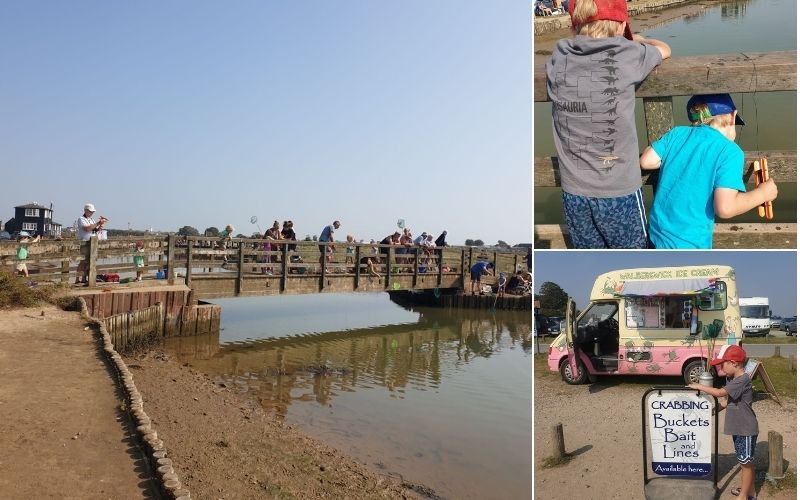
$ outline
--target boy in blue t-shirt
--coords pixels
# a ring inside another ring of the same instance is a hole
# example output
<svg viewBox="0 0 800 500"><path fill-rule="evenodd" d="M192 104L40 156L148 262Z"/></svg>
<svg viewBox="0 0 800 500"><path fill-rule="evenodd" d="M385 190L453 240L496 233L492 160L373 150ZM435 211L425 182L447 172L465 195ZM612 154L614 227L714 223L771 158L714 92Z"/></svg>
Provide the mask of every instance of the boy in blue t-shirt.
<svg viewBox="0 0 800 500"><path fill-rule="evenodd" d="M761 184L754 190L747 192L742 179L744 152L734 141L736 137L735 125L744 125L729 94L694 95L687 104L687 113L692 125L675 127L646 149L640 157L641 169L661 169L649 222L650 241L657 248L711 248L715 215L725 219L739 215L777 197L777 188L772 178Z"/></svg>

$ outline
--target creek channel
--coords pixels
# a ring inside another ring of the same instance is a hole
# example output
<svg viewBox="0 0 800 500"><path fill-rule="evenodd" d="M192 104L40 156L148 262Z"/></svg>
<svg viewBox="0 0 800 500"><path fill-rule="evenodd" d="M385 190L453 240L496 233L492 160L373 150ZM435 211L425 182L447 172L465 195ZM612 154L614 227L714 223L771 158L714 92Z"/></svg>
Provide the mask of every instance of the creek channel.
<svg viewBox="0 0 800 500"><path fill-rule="evenodd" d="M215 300L222 308L221 332L217 335L166 339L166 350L194 368L211 376L216 382L253 396L268 411L382 473L431 488L442 498L529 498L531 489L531 425L532 325L530 312L424 308L395 303L386 292L265 297L245 297Z"/></svg>

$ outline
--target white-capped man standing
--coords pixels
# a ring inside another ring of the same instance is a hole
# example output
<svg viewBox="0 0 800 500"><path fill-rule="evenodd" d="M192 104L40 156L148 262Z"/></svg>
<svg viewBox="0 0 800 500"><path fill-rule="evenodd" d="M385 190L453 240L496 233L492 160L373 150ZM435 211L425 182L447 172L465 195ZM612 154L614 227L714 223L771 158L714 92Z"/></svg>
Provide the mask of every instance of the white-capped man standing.
<svg viewBox="0 0 800 500"><path fill-rule="evenodd" d="M88 284L87 272L89 267L90 249L89 240L101 230L108 219L102 216L96 222L93 217L96 210L93 204L87 203L84 207L84 213L78 220L77 226L79 240L81 241L81 254L84 260L79 263L77 270L77 274L75 284Z"/></svg>

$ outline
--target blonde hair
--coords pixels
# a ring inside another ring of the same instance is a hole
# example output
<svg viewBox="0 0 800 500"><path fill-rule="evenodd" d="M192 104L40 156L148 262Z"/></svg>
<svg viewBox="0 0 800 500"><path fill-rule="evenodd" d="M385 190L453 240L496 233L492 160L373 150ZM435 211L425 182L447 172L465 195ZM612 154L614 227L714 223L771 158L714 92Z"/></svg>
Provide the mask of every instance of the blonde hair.
<svg viewBox="0 0 800 500"><path fill-rule="evenodd" d="M692 126L707 125L720 128L735 124L735 118L729 113L712 116L709 108L706 103L696 103L690 110L692 114L696 114L699 115L699 119L691 121Z"/></svg>
<svg viewBox="0 0 800 500"><path fill-rule="evenodd" d="M612 37L616 35L622 22L607 20L598 20L586 23L586 21L597 14L597 7L593 0L576 0L575 6L572 17L575 33L595 38L603 38Z"/></svg>

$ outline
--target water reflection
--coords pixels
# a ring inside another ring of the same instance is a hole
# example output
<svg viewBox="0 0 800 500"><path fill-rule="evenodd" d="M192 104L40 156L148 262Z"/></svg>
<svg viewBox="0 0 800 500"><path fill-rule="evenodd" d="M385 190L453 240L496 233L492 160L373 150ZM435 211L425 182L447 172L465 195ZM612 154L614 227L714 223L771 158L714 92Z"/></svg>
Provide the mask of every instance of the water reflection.
<svg viewBox="0 0 800 500"><path fill-rule="evenodd" d="M218 384L251 394L266 408L285 418L291 403L311 401L327 406L340 394L362 389L381 388L389 392L392 398L403 399L408 389L425 391L439 388L443 378L456 375L477 358L488 358L505 350L521 349L525 354L531 354L532 344L530 313L505 313L489 315L482 311L460 311L454 314L427 308L417 323L325 333L309 334L219 344L219 334L196 337L167 338L166 347L180 359L213 376Z"/></svg>
<svg viewBox="0 0 800 500"><path fill-rule="evenodd" d="M298 298L273 297L256 300L234 299L223 304L223 331L221 336L169 339L166 347L180 359L232 389L250 395L269 411L353 457L388 474L431 487L444 498L528 498L531 490L531 409L532 329L530 312L460 310L402 307L390 302L385 294L361 298L352 293L349 300L329 296ZM319 317L326 317L327 324L346 325L335 331L321 331ZM358 326L369 316L374 327ZM389 317L399 319L400 323L386 324Z"/></svg>

